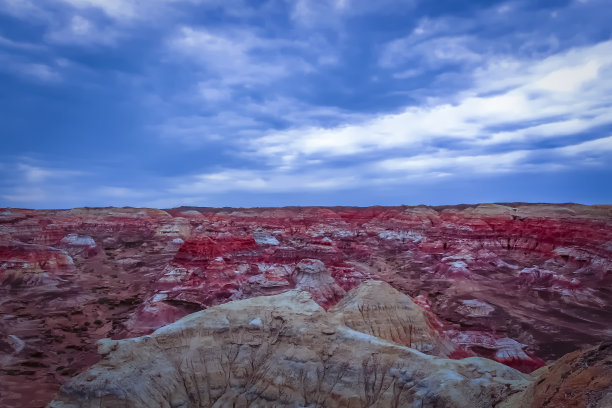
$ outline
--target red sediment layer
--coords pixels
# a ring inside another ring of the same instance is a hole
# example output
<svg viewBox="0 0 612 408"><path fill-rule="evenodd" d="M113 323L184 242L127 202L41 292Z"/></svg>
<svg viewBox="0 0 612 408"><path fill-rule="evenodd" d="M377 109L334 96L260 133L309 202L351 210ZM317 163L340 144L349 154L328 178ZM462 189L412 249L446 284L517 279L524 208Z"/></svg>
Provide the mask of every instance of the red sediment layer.
<svg viewBox="0 0 612 408"><path fill-rule="evenodd" d="M450 355L456 359L479 354L528 372L568 352L609 338L612 303L612 206L514 205L501 206L417 207L232 209L184 209L162 210L106 208L45 211L10 209L0 210L0 283L0 315L11 316L0 321L1 336L14 335L26 343L23 351L6 348L7 368L0 370L0 381L15 391L14 400L28 406L26 396L34 383L49 397L66 377L79 371L96 358L95 340L105 337L119 338L147 332L193 311L230 300L282 292L297 287L296 265L303 259L320 259L337 288L314 288L313 295L326 308L337 302L338 287L346 292L366 279L385 280L426 309L440 331L496 333L495 337L514 339L528 358L498 358L492 344L478 344L479 338L467 349L459 347ZM96 250L71 245L68 234L93 238ZM42 365L25 369L22 364L33 364L35 354Z"/></svg>

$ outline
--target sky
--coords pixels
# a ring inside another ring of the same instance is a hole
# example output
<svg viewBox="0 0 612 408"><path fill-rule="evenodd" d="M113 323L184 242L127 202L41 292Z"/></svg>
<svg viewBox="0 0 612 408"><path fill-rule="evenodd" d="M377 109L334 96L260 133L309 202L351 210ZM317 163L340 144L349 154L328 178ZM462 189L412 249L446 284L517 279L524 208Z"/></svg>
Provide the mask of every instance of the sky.
<svg viewBox="0 0 612 408"><path fill-rule="evenodd" d="M612 204L612 11L609 0L539 1L367 0L0 0L0 207L59 208L109 205L166 208L181 206L245 207L299 205L434 205L487 202L575 202L587 204Z"/></svg>

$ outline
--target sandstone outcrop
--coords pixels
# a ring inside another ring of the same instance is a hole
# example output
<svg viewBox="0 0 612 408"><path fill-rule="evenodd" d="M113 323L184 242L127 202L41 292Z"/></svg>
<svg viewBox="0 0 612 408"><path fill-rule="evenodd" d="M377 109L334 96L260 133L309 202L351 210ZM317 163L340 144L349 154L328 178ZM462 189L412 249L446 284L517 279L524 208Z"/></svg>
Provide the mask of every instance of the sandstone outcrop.
<svg viewBox="0 0 612 408"><path fill-rule="evenodd" d="M439 331L440 327L434 316L415 303L407 296L394 289L387 283L380 281L366 281L356 288L352 289L339 303L330 310L343 324L352 329L430 354L445 357L452 353L456 347L449 341L445 339Z"/></svg>
<svg viewBox="0 0 612 408"><path fill-rule="evenodd" d="M523 391L514 395L502 404L500 408L520 407L531 408L577 407L602 408L612 407L612 342L606 342L587 350L569 353L551 365L540 369L533 373L534 381Z"/></svg>
<svg viewBox="0 0 612 408"><path fill-rule="evenodd" d="M49 408L105 407L143 407L162 406L185 407L260 407L265 406L288 407L400 407L404 406L489 408L523 389L530 383L530 377L501 364L483 358L472 358L458 361L425 355L417 351L350 328L342 324L342 312L327 313L304 291L294 290L278 295L231 302L192 314L147 336L117 341L106 339L99 342L99 350L104 356L102 361L67 382ZM374 286L370 284L364 290L371 294Z"/></svg>
<svg viewBox="0 0 612 408"><path fill-rule="evenodd" d="M317 302L322 305L327 305L335 303L344 296L345 292L330 275L322 261L315 259L304 259L297 264L295 270L295 288L309 292Z"/></svg>

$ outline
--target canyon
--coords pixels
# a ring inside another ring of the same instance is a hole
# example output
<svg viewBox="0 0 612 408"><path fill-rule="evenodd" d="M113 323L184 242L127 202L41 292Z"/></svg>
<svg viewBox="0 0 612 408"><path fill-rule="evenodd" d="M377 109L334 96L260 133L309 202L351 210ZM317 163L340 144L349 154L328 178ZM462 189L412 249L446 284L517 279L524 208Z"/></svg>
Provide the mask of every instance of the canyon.
<svg viewBox="0 0 612 408"><path fill-rule="evenodd" d="M81 208L66 210L0 209L0 405L8 407L153 406L185 407L198 406L323 406L338 407L407 406L508 407L609 406L612 393L612 206L507 203L433 207L299 207L242 209L185 207L165 210L132 208Z"/></svg>

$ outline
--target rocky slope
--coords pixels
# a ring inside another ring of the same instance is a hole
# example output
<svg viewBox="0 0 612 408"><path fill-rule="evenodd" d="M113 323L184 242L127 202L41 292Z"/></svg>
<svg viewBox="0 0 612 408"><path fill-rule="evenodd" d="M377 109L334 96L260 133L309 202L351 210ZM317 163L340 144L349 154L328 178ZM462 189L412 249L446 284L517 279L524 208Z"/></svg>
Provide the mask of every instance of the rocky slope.
<svg viewBox="0 0 612 408"><path fill-rule="evenodd" d="M117 341L105 340L100 342L100 351L105 357L101 362L65 384L49 408L104 407L146 407L161 406L184 407L274 406L279 407L350 407L399 406L491 407L515 393L523 390L529 382L528 376L501 364L482 358L454 360L433 357L342 325L343 316L341 308L334 314L325 312L307 292L292 290L279 295L232 302L190 315L147 336ZM353 302L374 307L364 290L352 295ZM418 318L414 322L417 327L426 326L426 322ZM393 312L388 310L379 314L392 316ZM376 285L369 288L369 293L378 289Z"/></svg>
<svg viewBox="0 0 612 408"><path fill-rule="evenodd" d="M184 208L169 210L103 208L43 211L0 209L0 383L0 406L44 406L64 381L97 361L96 340L103 338L117 339L145 335L188 314L234 300L283 293L293 289L306 290L319 305L346 327L439 357L462 358L481 355L528 373L575 350L612 339L612 206L487 204L475 206L423 207L231 209ZM400 292L375 299L379 309L368 308L353 299L351 289L370 279L385 281Z"/></svg>
<svg viewBox="0 0 612 408"><path fill-rule="evenodd" d="M587 350L569 353L553 364L542 368L533 373L534 380L525 390L513 395L501 404L499 408L526 407L550 408L557 407L574 407L603 408L612 407L612 342L606 342Z"/></svg>
<svg viewBox="0 0 612 408"><path fill-rule="evenodd" d="M584 352L574 352L531 376L488 359L476 357L454 360L432 356L368 333L372 331L389 334L402 343L403 322L414 325L418 344L427 348L437 343L435 337L425 334L430 323L417 306L383 282L369 281L352 290L334 312L327 312L316 303L308 292L293 290L277 295L232 302L190 315L147 336L117 341L106 339L99 341L99 351L104 357L102 361L64 384L56 399L49 404L49 408L106 407L252 407L264 406L285 407L487 407L609 407L612 400L612 343L606 343ZM363 330L357 330L344 323L355 323L356 308L366 315L361 321ZM401 301L397 307L392 306L391 298Z"/></svg>

